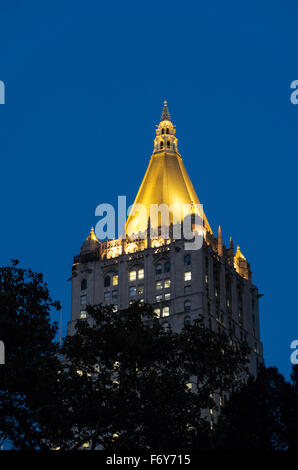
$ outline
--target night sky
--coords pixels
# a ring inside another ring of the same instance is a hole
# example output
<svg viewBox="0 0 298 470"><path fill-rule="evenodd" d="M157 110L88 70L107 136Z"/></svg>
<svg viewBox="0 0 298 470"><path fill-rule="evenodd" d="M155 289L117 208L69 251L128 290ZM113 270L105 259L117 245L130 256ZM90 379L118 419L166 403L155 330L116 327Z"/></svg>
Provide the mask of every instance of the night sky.
<svg viewBox="0 0 298 470"><path fill-rule="evenodd" d="M127 195L128 204L132 203L145 172L152 152L156 126L160 118L163 100L167 99L179 142L179 150L214 233L221 224L226 245L231 235L251 264L254 282L264 296L260 301L261 335L267 365L276 365L287 376L290 370L290 341L298 339L297 222L297 164L298 107L290 102L290 83L298 77L298 6L295 0L272 0L167 2L29 1L0 2L0 78L6 85L6 104L0 106L1 203L0 264L6 266L11 258L19 258L22 265L43 273L54 298L63 304L63 334L70 315L70 278L73 255L77 254L92 225L96 225L95 207L102 202L116 204L118 195Z"/></svg>

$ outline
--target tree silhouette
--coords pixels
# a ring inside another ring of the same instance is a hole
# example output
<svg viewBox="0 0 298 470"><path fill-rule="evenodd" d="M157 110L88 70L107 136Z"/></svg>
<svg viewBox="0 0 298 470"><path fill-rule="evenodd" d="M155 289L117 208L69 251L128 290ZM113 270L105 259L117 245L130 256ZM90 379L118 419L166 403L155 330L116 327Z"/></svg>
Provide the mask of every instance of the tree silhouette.
<svg viewBox="0 0 298 470"><path fill-rule="evenodd" d="M55 324L51 324L49 314L54 304L50 297L48 289L41 274L34 273L29 269L22 269L18 267L18 260L12 260L12 266L0 268L0 339L5 343L5 364L0 366L0 442L7 439L13 442L14 447L22 449L29 448L40 448L46 445L44 441L53 422L53 414L56 410L57 396L57 374L60 367L57 355L58 348L54 340L57 328Z"/></svg>

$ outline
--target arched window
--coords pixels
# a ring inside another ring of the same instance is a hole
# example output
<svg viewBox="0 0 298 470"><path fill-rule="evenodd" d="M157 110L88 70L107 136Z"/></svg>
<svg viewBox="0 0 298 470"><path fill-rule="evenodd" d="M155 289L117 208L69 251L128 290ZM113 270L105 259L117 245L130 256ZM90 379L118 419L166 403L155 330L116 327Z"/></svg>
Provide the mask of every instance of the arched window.
<svg viewBox="0 0 298 470"><path fill-rule="evenodd" d="M170 261L166 261L168 262L165 262L164 267L164 272L166 273L170 272Z"/></svg>
<svg viewBox="0 0 298 470"><path fill-rule="evenodd" d="M164 127L162 130L162 134L164 134Z"/></svg>
<svg viewBox="0 0 298 470"><path fill-rule="evenodd" d="M156 275L158 275L162 274L162 266L160 263L156 265L155 270Z"/></svg>
<svg viewBox="0 0 298 470"><path fill-rule="evenodd" d="M161 140L160 145L160 149L163 149L163 142Z"/></svg>
<svg viewBox="0 0 298 470"><path fill-rule="evenodd" d="M85 279L84 278L81 282L81 290L86 290L87 288L87 280Z"/></svg>
<svg viewBox="0 0 298 470"><path fill-rule="evenodd" d="M190 312L191 308L191 302L190 300L186 300L184 304L184 311L186 312Z"/></svg>
<svg viewBox="0 0 298 470"><path fill-rule="evenodd" d="M111 280L109 275L107 275L104 279L104 287L109 287L111 283Z"/></svg>
<svg viewBox="0 0 298 470"><path fill-rule="evenodd" d="M167 127L166 132L166 134L169 134L169 129Z"/></svg>
<svg viewBox="0 0 298 470"><path fill-rule="evenodd" d="M170 141L167 141L167 147L170 148Z"/></svg>

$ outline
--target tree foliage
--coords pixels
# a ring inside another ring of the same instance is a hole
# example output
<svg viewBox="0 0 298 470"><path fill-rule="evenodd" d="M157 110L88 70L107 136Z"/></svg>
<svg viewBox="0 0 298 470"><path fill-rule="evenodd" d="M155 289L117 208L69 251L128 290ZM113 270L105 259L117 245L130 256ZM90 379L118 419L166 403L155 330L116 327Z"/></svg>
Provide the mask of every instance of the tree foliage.
<svg viewBox="0 0 298 470"><path fill-rule="evenodd" d="M224 335L218 335L205 328L201 319L185 326L181 333L177 333L163 326L153 313L151 307L134 304L128 309L116 313L111 307L97 306L88 308L89 320L79 320L76 327L76 333L66 338L63 349L65 368L61 377L68 394L68 407L71 411L70 422L74 437L68 442L62 441L56 444L62 448L76 448L88 441L92 448L116 449L139 448L137 449L186 448L201 445L208 440L210 425L202 410L216 407L213 396L216 391L222 393L228 391L237 376L244 376L248 350L245 345L230 345L228 338ZM191 390L187 384L194 383Z"/></svg>
<svg viewBox="0 0 298 470"><path fill-rule="evenodd" d="M57 372L59 368L59 361L57 355L58 347L54 340L57 328L55 324L51 324L49 315L52 308L59 308L59 304L53 302L50 297L48 289L41 274L34 273L29 269L21 269L16 259L11 266L0 268L0 339L5 343L5 365L0 365L0 442L8 438L13 442L15 447L20 449L41 447L45 433L45 429L49 429L55 408L57 389Z"/></svg>

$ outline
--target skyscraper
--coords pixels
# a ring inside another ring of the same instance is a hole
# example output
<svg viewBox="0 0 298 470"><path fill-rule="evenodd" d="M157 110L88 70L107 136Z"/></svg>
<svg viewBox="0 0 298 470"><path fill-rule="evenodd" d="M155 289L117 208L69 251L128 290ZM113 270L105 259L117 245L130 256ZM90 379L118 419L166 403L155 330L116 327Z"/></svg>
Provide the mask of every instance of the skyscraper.
<svg viewBox="0 0 298 470"><path fill-rule="evenodd" d="M200 315L208 327L216 331L225 331L229 336L231 341L246 340L251 348L250 366L251 372L255 374L259 363L263 362L259 325L259 296L257 287L253 284L250 266L238 245L235 253L232 238L228 247L224 246L221 228L219 226L217 238L213 233L205 215L202 211L198 214L199 200L179 154L175 127L172 123L166 101L164 104L161 120L157 127L153 153L143 180L126 223L126 235L116 239L99 242L92 228L72 266L72 291L71 320L69 324L69 334L73 329L76 319L87 317L86 304L112 304L116 310L127 308L133 301L150 303L163 324L177 330ZM194 217L200 215L202 222L200 233L202 237L202 248L193 250L185 241L185 236L177 237L175 229L178 225L176 209L180 210L182 226L188 218L193 231L199 230ZM168 219L164 220L160 214L153 220L150 213L151 204L169 207ZM165 237L162 228L166 225L170 233ZM143 211L134 210L141 207Z"/></svg>

